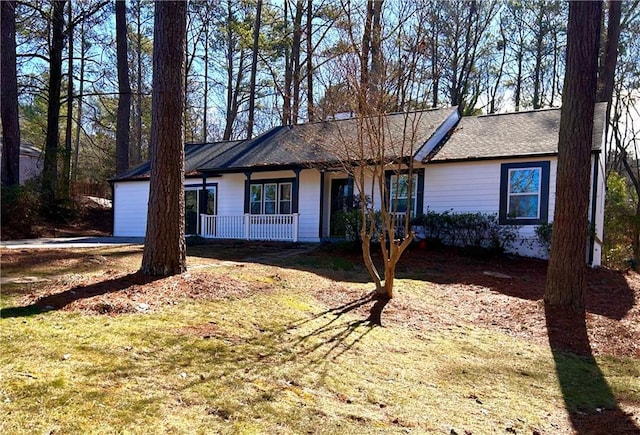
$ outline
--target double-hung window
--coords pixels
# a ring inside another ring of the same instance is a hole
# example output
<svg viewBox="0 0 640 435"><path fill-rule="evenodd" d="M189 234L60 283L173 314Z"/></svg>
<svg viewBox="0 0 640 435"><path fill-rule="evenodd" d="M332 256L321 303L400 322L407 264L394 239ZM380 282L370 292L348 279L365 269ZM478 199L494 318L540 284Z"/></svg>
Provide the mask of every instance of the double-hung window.
<svg viewBox="0 0 640 435"><path fill-rule="evenodd" d="M410 179L409 174L392 174L389 178L389 196L390 200L389 205L389 211L393 213L403 214L410 210L411 216L415 216L417 208L417 199L418 175L414 173Z"/></svg>
<svg viewBox="0 0 640 435"><path fill-rule="evenodd" d="M501 171L500 210L499 216L501 224L511 224L534 225L547 223L548 217L549 177L549 161L541 162L511 163L502 164Z"/></svg>
<svg viewBox="0 0 640 435"><path fill-rule="evenodd" d="M250 186L250 194L249 209L251 214L291 214L292 210L292 182L267 182L253 183Z"/></svg>

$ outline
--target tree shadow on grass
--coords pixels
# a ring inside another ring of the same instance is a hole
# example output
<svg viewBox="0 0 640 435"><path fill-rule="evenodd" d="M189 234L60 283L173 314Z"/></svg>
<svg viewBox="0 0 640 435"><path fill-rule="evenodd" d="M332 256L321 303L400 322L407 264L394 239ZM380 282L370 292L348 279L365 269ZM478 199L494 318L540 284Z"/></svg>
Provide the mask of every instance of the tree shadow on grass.
<svg viewBox="0 0 640 435"><path fill-rule="evenodd" d="M139 272L132 273L112 279L97 282L90 285L80 285L59 293L43 296L31 304L25 306L11 307L0 309L0 318L21 317L27 317L49 311L61 309L70 304L76 301L119 291L124 290L134 285L141 285L148 284L164 277L159 277L147 276Z"/></svg>
<svg viewBox="0 0 640 435"><path fill-rule="evenodd" d="M588 336L585 316L563 308L553 307L545 303L545 314L548 337L564 402L572 425L577 434L639 434L640 430L631 417L620 408L613 393L592 353ZM569 338L565 331L573 331L573 335Z"/></svg>
<svg viewBox="0 0 640 435"><path fill-rule="evenodd" d="M324 346L329 345L328 350L324 353L323 357L328 357L342 346L342 350L333 356L335 359L347 351L358 342L376 326L382 326L380 320L382 310L388 301L388 299L381 299L374 291L357 299L336 307L328 309L300 322L294 322L289 329L297 328L303 325L317 320L321 318L329 316L328 320L310 332L302 336L296 341L295 345L301 345L313 338L330 334L328 338L306 349L305 354L310 354ZM365 319L361 319L345 322L340 322L341 318L345 315L373 302L369 312L369 317ZM368 326L368 329L359 337L354 340L348 345L344 345L348 339L360 326Z"/></svg>

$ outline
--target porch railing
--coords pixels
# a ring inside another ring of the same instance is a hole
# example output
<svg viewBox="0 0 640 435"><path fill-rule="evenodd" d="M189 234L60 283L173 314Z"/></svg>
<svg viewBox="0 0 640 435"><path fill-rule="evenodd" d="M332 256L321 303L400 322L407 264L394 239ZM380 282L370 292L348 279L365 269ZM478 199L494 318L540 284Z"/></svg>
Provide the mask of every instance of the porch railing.
<svg viewBox="0 0 640 435"><path fill-rule="evenodd" d="M277 215L254 215L250 214L226 216L201 214L201 238L226 239L265 240L298 242L298 231L299 215L297 214Z"/></svg>

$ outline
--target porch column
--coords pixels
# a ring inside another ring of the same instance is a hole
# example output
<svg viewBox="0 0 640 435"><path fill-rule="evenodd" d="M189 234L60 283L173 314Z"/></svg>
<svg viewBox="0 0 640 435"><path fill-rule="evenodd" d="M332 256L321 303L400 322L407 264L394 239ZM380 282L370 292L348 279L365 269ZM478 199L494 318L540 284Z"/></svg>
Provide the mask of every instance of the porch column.
<svg viewBox="0 0 640 435"><path fill-rule="evenodd" d="M299 213L299 191L300 175L301 169L299 168L293 169L295 175L295 179L292 188L292 213Z"/></svg>
<svg viewBox="0 0 640 435"><path fill-rule="evenodd" d="M318 235L321 240L323 237L323 232L324 210L324 195L325 185L324 187L325 181L325 171L320 169L320 187L319 210L319 224Z"/></svg>
<svg viewBox="0 0 640 435"><path fill-rule="evenodd" d="M197 226L196 230L196 234L202 236L202 230L203 232L202 223L202 214L206 213L207 205L207 198L206 175L202 175L202 189L201 193L199 197L198 212Z"/></svg>
<svg viewBox="0 0 640 435"><path fill-rule="evenodd" d="M251 179L252 171L245 171L244 173L246 177L245 183L244 202L244 213L246 214L250 213L250 183Z"/></svg>

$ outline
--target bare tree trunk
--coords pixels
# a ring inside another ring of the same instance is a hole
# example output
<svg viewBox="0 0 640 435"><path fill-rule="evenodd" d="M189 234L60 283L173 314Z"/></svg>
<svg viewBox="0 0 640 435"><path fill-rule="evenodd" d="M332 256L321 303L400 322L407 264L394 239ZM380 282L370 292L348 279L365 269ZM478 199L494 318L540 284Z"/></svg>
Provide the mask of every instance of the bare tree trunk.
<svg viewBox="0 0 640 435"><path fill-rule="evenodd" d="M141 7L141 0L136 0L135 4L136 10L136 88L137 99L135 106L135 125L136 141L135 145L131 151L131 160L134 165L141 163L143 159L142 154L142 102L143 98L142 91L142 27L141 16L142 12Z"/></svg>
<svg viewBox="0 0 640 435"><path fill-rule="evenodd" d="M45 207L49 206L57 199L58 169L58 152L60 101L62 70L62 53L64 45L64 9L66 0L53 0L51 29L52 30L50 52L49 56L50 60L49 86L47 116L47 127L45 143L43 172L42 179L42 196Z"/></svg>
<svg viewBox="0 0 640 435"><path fill-rule="evenodd" d="M1 48L0 59L1 68L0 83L0 110L3 133L2 154L2 167L0 171L2 175L2 184L8 186L19 184L20 127L19 122L16 61L15 16L16 1L1 1L0 6L0 44Z"/></svg>
<svg viewBox="0 0 640 435"><path fill-rule="evenodd" d="M238 93L242 76L243 60L244 56L241 52L240 57L240 64L238 68L238 75L234 92L234 52L235 50L233 38L233 30L230 24L233 20L232 0L227 0L227 9L226 44L227 53L226 58L227 79L226 112L225 129L223 135L223 140L229 140L233 132L233 127L237 114L237 109Z"/></svg>
<svg viewBox="0 0 640 435"><path fill-rule="evenodd" d="M203 61L204 65L204 75L203 110L203 143L206 143L208 139L208 93L209 71L208 73L209 65L209 28L208 19L206 19L204 25L205 40ZM209 3L207 3L206 6L207 16L209 11Z"/></svg>
<svg viewBox="0 0 640 435"><path fill-rule="evenodd" d="M607 103L606 114L607 122L605 125L605 138L608 138L612 107L612 98L615 81L615 72L617 60L620 31L621 11L621 2L617 0L609 0L609 12L607 28L607 35L606 44L604 50L604 60L601 64L598 79L598 84L597 101ZM608 148L604 148L605 155L607 155ZM605 145L609 142L605 140ZM634 250L634 255L638 253Z"/></svg>
<svg viewBox="0 0 640 435"><path fill-rule="evenodd" d="M117 115L116 138L116 174L120 174L129 169L129 152L130 138L129 134L130 126L131 92L128 63L126 11L126 5L124 0L116 0L115 4L117 63L118 86L119 90Z"/></svg>
<svg viewBox="0 0 640 435"><path fill-rule="evenodd" d="M432 56L431 63L431 72L433 84L432 95L432 107L435 108L438 106L439 102L440 71L439 68L439 33L436 25L440 22L439 11L437 7L431 19L431 26L432 30L431 35L431 52Z"/></svg>
<svg viewBox="0 0 640 435"><path fill-rule="evenodd" d="M592 139L594 108L596 97L599 43L602 7L600 2L571 2L569 6L569 17L567 43L567 59L559 137L559 145L554 226L544 299L550 305L569 307L578 312L584 312L584 294L586 287L586 258Z"/></svg>
<svg viewBox="0 0 640 435"><path fill-rule="evenodd" d="M258 0L256 6L256 11L253 32L252 63L251 67L250 84L249 107L247 129L247 139L251 139L253 135L254 119L256 92L256 79L258 58L259 42L259 35L261 22L262 0Z"/></svg>
<svg viewBox="0 0 640 435"><path fill-rule="evenodd" d="M81 36L80 40L81 46L79 86L79 92L77 96L78 105L75 137L74 154L72 170L72 179L77 182L79 169L78 166L80 143L80 135L82 128L83 103L84 81L85 67L86 43L84 25L84 19L81 23Z"/></svg>
<svg viewBox="0 0 640 435"><path fill-rule="evenodd" d="M186 3L181 1L164 1L155 3L152 112L151 135L151 171L149 204L146 235L141 270L145 275L160 276L179 274L186 271L186 254L184 212L184 128L182 116L185 103L184 77L185 68L186 22Z"/></svg>
<svg viewBox="0 0 640 435"><path fill-rule="evenodd" d="M302 0L296 0L296 11L293 24L293 28L292 49L291 53L292 63L291 67L293 76L292 79L293 88L291 116L290 124L297 124L299 117L300 96L301 74L300 55L301 49L302 29L303 4Z"/></svg>
<svg viewBox="0 0 640 435"><path fill-rule="evenodd" d="M373 19L371 33L371 65L369 73L370 83L370 91L377 108L384 110L382 107L383 102L382 83L383 67L382 46L381 24L383 0L377 0L373 2L372 15Z"/></svg>
<svg viewBox="0 0 640 435"><path fill-rule="evenodd" d="M67 107L67 111L65 135L65 147L63 157L63 161L60 188L60 194L62 198L66 199L70 198L70 181L72 145L72 130L73 108L73 60L74 56L73 45L73 29L74 31L72 8L71 0L68 4L68 24L67 28L68 32L68 68Z"/></svg>
<svg viewBox="0 0 640 435"><path fill-rule="evenodd" d="M514 102L515 108L513 109L517 112L520 111L521 101L521 95L523 75L523 60L524 54L520 48L517 54L517 70L515 88L514 98Z"/></svg>
<svg viewBox="0 0 640 435"><path fill-rule="evenodd" d="M497 95L500 83L501 82L505 64L506 62L506 55L507 45L506 36L502 27L501 27L500 31L502 40L502 56L500 66L497 73L496 77L495 86L491 89L489 113L495 113L496 109L497 109L496 104Z"/></svg>
<svg viewBox="0 0 640 435"><path fill-rule="evenodd" d="M293 73L291 66L291 51L287 44L285 44L284 53L285 66L284 79L285 79L283 97L282 120L282 125L290 125L291 115L291 100L292 96L291 93ZM284 0L284 12L283 17L285 33L288 38L288 30L289 26L288 19L289 11L288 6L289 2Z"/></svg>
<svg viewBox="0 0 640 435"><path fill-rule="evenodd" d="M536 35L535 54L534 77L534 86L532 102L533 109L538 109L542 107L541 94L541 78L543 65L542 64L543 61L544 39L546 32L544 28L545 2L540 2L536 23L537 32Z"/></svg>
<svg viewBox="0 0 640 435"><path fill-rule="evenodd" d="M307 77L307 107L308 121L311 122L315 120L314 96L313 87L313 49L312 38L313 0L308 0L307 5L306 37L306 45L307 57L306 61Z"/></svg>

